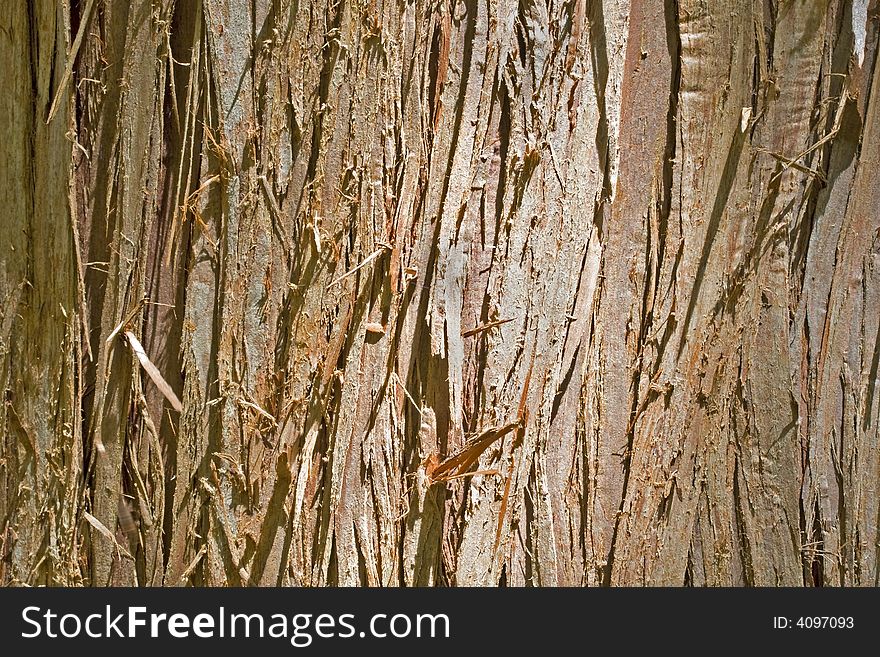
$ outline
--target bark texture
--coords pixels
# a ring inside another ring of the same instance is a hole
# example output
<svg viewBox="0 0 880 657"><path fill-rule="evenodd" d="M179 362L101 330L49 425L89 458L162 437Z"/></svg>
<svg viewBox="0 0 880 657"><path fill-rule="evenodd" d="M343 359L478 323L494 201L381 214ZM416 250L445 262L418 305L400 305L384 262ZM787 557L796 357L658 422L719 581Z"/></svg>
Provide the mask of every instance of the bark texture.
<svg viewBox="0 0 880 657"><path fill-rule="evenodd" d="M880 463L880 80L877 0L298 0L15 0L0 15L3 139L0 143L0 392L0 582L5 584L170 585L877 585Z"/></svg>

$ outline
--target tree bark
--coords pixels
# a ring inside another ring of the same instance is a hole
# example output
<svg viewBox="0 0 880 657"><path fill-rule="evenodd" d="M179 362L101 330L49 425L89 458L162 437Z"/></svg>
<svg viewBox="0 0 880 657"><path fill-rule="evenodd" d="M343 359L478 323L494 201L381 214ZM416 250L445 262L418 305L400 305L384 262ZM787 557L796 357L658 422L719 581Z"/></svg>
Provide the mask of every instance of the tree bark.
<svg viewBox="0 0 880 657"><path fill-rule="evenodd" d="M16 585L512 585L878 585L880 451L880 111L877 0L567 0L335 0L136 0L132 2L17 0L2 15L2 224L6 238L0 252L0 583Z"/></svg>

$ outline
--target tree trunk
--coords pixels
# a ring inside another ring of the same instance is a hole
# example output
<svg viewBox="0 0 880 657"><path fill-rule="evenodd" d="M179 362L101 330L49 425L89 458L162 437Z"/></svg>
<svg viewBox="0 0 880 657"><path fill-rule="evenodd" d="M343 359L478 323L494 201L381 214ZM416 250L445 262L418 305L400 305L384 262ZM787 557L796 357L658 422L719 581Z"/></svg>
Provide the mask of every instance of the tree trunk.
<svg viewBox="0 0 880 657"><path fill-rule="evenodd" d="M166 585L875 585L879 582L880 118L877 2L866 0L642 0L337 0L15 1L2 13L2 115L7 127L0 145L3 242L0 254L0 583L11 584Z"/></svg>

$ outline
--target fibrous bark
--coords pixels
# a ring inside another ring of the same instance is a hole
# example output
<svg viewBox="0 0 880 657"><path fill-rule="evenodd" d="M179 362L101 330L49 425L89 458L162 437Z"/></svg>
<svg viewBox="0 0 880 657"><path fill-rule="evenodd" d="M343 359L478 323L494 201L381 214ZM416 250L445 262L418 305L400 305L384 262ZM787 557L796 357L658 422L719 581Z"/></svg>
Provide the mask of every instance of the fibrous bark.
<svg viewBox="0 0 880 657"><path fill-rule="evenodd" d="M5 136L0 145L3 243L0 252L0 580L6 584L175 585L874 585L878 584L880 289L880 114L876 1L644 0L336 0L63 1L14 2L2 17Z"/></svg>

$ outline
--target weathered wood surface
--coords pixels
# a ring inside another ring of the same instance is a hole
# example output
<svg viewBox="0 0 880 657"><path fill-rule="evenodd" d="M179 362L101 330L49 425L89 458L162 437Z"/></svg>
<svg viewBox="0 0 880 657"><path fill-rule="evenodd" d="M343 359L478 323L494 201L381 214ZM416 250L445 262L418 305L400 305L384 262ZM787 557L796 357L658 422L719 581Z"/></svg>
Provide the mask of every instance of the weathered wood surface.
<svg viewBox="0 0 880 657"><path fill-rule="evenodd" d="M819 1L428 0L34 2L13 2L0 16L3 139L0 143L0 390L0 579L4 584L175 585L877 585L880 370L880 77L876 2Z"/></svg>

